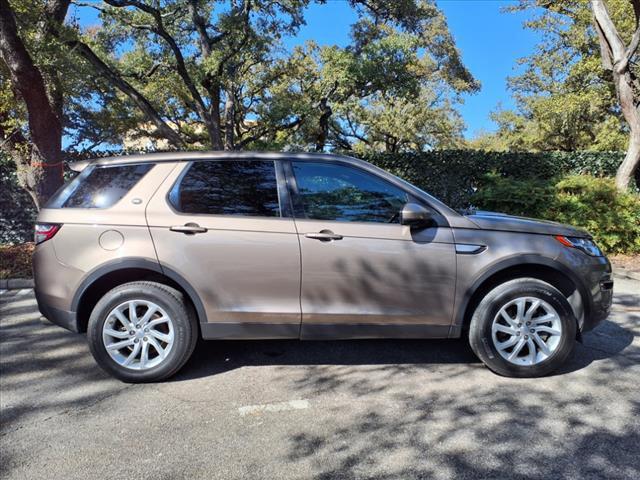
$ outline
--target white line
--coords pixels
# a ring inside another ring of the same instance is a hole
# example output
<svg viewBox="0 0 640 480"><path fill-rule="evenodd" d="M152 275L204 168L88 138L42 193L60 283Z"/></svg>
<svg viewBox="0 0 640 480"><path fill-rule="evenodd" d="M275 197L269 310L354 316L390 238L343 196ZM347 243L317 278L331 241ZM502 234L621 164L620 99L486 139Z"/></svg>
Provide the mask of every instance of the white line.
<svg viewBox="0 0 640 480"><path fill-rule="evenodd" d="M23 296L29 294L31 291L31 289L20 289L16 294L16 296Z"/></svg>
<svg viewBox="0 0 640 480"><path fill-rule="evenodd" d="M257 414L264 412L276 412L306 409L310 407L309 401L304 399L299 400L293 400L285 402L257 405L243 406L238 409L240 416L244 416L248 415Z"/></svg>
<svg viewBox="0 0 640 480"><path fill-rule="evenodd" d="M4 289L0 289L0 295L6 294L5 293L9 290Z"/></svg>

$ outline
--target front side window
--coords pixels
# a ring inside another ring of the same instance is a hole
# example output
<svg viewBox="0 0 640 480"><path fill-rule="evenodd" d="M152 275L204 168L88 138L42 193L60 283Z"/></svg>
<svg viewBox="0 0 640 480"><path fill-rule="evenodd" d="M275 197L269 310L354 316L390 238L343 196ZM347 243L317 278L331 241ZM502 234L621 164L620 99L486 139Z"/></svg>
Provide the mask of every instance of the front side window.
<svg viewBox="0 0 640 480"><path fill-rule="evenodd" d="M280 217L280 211L274 161L240 161L224 160L222 161L199 161L192 164L182 179L172 190L169 197L172 205L181 213L272 217Z"/></svg>
<svg viewBox="0 0 640 480"><path fill-rule="evenodd" d="M373 175L358 169L338 164L303 162L292 162L299 196L306 218L317 220L357 222L397 223L400 211L409 199L407 193L387 182Z"/></svg>
<svg viewBox="0 0 640 480"><path fill-rule="evenodd" d="M144 164L130 165L103 166L89 165L74 179L54 195L45 208L109 208L125 196L155 164L145 163Z"/></svg>

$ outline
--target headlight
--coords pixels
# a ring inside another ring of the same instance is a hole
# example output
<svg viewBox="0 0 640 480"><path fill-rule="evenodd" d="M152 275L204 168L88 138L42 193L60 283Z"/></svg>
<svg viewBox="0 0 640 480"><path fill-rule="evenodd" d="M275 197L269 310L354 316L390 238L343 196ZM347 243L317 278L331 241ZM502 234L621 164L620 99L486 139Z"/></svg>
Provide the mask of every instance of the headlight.
<svg viewBox="0 0 640 480"><path fill-rule="evenodd" d="M591 256L598 257L603 256L602 252L596 244L591 239L583 237L570 237L557 235L555 237L559 242L568 247L576 248Z"/></svg>

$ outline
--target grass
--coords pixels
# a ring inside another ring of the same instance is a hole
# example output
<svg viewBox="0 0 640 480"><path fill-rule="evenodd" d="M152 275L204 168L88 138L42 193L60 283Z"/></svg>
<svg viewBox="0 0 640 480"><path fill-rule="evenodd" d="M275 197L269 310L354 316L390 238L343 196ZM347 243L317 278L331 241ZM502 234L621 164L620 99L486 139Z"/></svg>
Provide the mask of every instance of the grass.
<svg viewBox="0 0 640 480"><path fill-rule="evenodd" d="M32 278L31 257L34 247L34 243L25 243L16 245L0 245L0 279L19 278Z"/></svg>

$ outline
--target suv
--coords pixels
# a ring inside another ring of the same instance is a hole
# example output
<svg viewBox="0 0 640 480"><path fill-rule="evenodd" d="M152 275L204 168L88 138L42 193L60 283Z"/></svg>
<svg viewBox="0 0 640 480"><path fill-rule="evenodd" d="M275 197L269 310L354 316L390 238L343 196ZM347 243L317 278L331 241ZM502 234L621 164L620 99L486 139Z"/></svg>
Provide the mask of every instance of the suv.
<svg viewBox="0 0 640 480"><path fill-rule="evenodd" d="M356 158L319 154L227 152L189 152L116 157L73 164L79 175L55 194L39 214L35 230L36 249L33 257L37 302L45 318L74 332L87 332L90 349L99 365L118 379L130 382L158 381L174 375L191 356L198 338L218 339L468 338L473 351L490 369L505 376L532 377L548 374L564 363L581 333L593 328L610 310L613 286L610 263L586 233L566 225L485 212L462 215L411 184Z"/></svg>

